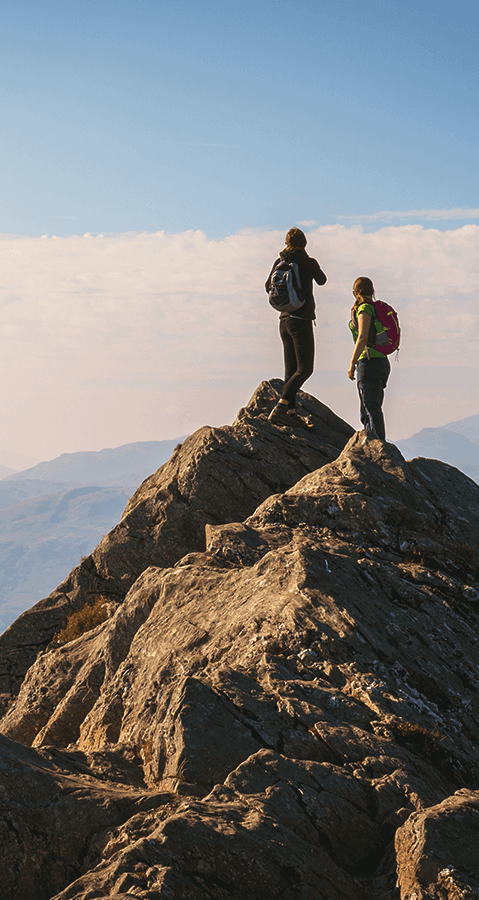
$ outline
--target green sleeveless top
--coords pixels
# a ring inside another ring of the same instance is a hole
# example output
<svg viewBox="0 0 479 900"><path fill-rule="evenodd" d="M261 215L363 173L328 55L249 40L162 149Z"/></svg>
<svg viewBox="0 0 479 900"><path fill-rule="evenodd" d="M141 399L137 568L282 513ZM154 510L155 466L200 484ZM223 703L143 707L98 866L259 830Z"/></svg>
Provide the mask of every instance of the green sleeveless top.
<svg viewBox="0 0 479 900"><path fill-rule="evenodd" d="M364 312L370 315L371 319L376 331L382 331L383 329L380 323L375 316L372 304L368 303L360 304L355 312L357 317ZM371 358L385 358L385 355L372 346L366 346L358 359L361 360ZM353 337L354 342L356 342L358 335L358 330L351 319L349 323L349 327Z"/></svg>

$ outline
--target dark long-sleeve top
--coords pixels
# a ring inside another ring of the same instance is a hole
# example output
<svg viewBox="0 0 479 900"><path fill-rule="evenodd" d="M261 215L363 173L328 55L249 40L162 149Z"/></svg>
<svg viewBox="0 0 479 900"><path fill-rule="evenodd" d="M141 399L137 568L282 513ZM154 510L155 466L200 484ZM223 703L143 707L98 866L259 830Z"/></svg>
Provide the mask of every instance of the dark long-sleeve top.
<svg viewBox="0 0 479 900"><path fill-rule="evenodd" d="M298 266L302 289L305 291L306 297L304 305L294 313L295 317L313 320L316 318L315 311L315 304L313 292L313 280L319 285L325 285L327 278L316 259L310 257L304 249L294 248L295 249L282 250L273 265L271 271L265 284L265 288L268 293L270 288L272 274L277 265L282 261L296 262ZM288 315L288 313L281 313L281 317Z"/></svg>

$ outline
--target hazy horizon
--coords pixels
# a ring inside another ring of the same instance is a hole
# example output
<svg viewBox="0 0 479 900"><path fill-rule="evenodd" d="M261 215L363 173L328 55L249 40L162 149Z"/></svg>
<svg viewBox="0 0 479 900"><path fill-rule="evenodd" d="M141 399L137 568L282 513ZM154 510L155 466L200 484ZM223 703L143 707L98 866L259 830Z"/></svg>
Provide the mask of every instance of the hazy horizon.
<svg viewBox="0 0 479 900"><path fill-rule="evenodd" d="M125 445L119 445L119 447L103 447L92 450L85 450L83 447L76 451L67 451L61 452L50 458L41 460L7 451L4 453L0 449L0 465L6 465L14 471L20 474L24 471L33 468L42 463L46 463L54 461L62 456L76 455L77 453L100 452L104 450L118 449ZM479 414L477 413L463 419L445 422L434 426L423 426L412 434L394 438L394 442L400 442L405 441L424 430L435 429L465 421ZM175 435L172 437L162 439L158 443L185 439L185 435ZM3 461L4 456L12 461L5 463ZM8 476L0 474L0 480ZM16 465L13 464L13 458L16 458ZM392 440L388 434L387 439ZM477 443L470 438L473 443ZM19 464L22 459L23 464ZM132 444L137 442L128 442ZM360 424L356 427L360 428ZM459 434L463 434L460 430ZM454 429L449 430L454 432Z"/></svg>

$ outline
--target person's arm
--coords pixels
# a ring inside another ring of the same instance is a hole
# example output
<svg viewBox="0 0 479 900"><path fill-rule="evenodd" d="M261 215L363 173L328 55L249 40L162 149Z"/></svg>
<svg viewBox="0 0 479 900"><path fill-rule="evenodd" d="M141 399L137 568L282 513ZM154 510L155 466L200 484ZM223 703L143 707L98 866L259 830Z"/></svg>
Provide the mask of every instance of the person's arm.
<svg viewBox="0 0 479 900"><path fill-rule="evenodd" d="M327 280L327 277L320 267L316 259L311 259L313 264L312 271L312 276L317 284L321 286L325 284Z"/></svg>
<svg viewBox="0 0 479 900"><path fill-rule="evenodd" d="M358 315L358 334L348 372L348 377L352 380L354 380L356 366L359 358L367 345L371 320L371 315L365 312L363 312Z"/></svg>

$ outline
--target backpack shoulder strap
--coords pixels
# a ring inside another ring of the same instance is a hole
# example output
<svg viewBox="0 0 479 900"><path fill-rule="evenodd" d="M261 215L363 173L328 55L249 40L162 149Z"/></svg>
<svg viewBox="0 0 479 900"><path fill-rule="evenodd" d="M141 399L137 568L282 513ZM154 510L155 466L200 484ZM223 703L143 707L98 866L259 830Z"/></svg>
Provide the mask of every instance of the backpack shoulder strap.
<svg viewBox="0 0 479 900"><path fill-rule="evenodd" d="M357 310L359 306L364 305L365 302L373 308L373 313L370 324L369 329L367 344L368 347L374 347L376 343L376 331L375 322L378 318L373 298L367 301L362 300L358 304L357 300L351 310L351 317L355 330L359 331Z"/></svg>

